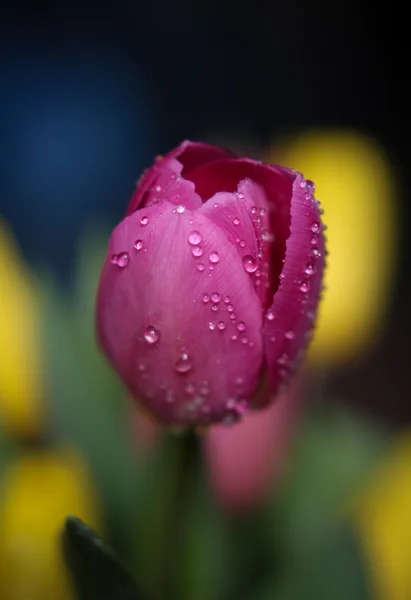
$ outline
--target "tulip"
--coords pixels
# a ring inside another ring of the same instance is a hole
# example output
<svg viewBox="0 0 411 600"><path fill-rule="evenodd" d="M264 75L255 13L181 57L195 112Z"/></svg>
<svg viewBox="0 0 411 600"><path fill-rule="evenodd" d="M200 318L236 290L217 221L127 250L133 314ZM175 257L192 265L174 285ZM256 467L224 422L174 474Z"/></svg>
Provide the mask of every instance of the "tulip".
<svg viewBox="0 0 411 600"><path fill-rule="evenodd" d="M39 291L22 258L16 243L7 225L0 219L0 424L9 435L25 438L33 438L41 432L45 423L45 413L43 401L46 393L42 348L41 324L42 318Z"/></svg>
<svg viewBox="0 0 411 600"><path fill-rule="evenodd" d="M97 330L102 347L131 392L147 411L166 424L187 426L237 422L248 409L264 408L289 378L302 358L313 328L320 294L325 252L319 204L314 197L314 184L297 172L244 158L237 158L220 148L198 143L185 142L164 157L160 157L139 181L124 218L111 235L108 255L100 280L97 303Z"/></svg>
<svg viewBox="0 0 411 600"><path fill-rule="evenodd" d="M205 457L211 490L221 507L228 513L243 513L261 505L279 485L287 466L287 457L291 450L299 427L304 404L304 398L301 389L306 379L303 372L294 379L289 389L278 396L277 400L265 409L257 412L247 414L241 423L229 430L219 425L213 426L203 440Z"/></svg>

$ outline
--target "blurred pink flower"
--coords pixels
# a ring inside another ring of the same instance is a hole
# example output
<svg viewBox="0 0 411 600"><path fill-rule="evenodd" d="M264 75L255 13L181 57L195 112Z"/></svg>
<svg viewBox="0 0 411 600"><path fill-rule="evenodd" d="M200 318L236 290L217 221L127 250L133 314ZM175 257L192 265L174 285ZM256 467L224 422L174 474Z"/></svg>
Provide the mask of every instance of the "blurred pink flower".
<svg viewBox="0 0 411 600"><path fill-rule="evenodd" d="M211 426L200 437L203 448L206 471L211 489L216 502L228 513L243 513L260 505L271 491L279 485L287 463L287 457L295 440L301 417L304 409L305 395L304 391L308 378L306 369L302 369L298 376L293 379L289 389L280 393L274 403L262 410L245 415L242 421L230 429L220 425ZM163 440L164 428L148 417L138 408L131 403L131 418L132 434L138 459L144 461Z"/></svg>
<svg viewBox="0 0 411 600"><path fill-rule="evenodd" d="M245 158L236 158L220 148L199 143L183 142L179 147L157 161L142 177L132 198L125 217L112 234L98 293L97 324L100 341L108 357L130 390L148 412L165 424L197 426L218 423L230 424L237 421L250 409L263 408L286 382L302 357L316 316L324 265L324 242L319 205L313 196L314 184L298 173Z"/></svg>
<svg viewBox="0 0 411 600"><path fill-rule="evenodd" d="M213 426L203 440L205 456L210 485L219 504L228 512L244 512L260 504L272 488L278 484L285 468L287 455L294 439L298 427L304 399L302 387L305 378L300 375L293 380L288 391L283 391L271 405L263 411L247 414L241 423L229 430L219 425Z"/></svg>

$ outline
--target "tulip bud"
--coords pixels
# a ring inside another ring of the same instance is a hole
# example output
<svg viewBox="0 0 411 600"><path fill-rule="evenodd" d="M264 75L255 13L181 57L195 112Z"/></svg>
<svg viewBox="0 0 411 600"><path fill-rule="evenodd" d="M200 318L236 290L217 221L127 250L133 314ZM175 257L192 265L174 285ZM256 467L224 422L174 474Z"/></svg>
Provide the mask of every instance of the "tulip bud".
<svg viewBox="0 0 411 600"><path fill-rule="evenodd" d="M314 184L295 171L243 158L236 158L219 148L199 143L185 142L157 162L141 177L124 218L111 235L108 257L100 280L97 307L97 329L102 347L129 389L149 412L166 424L186 425L233 424L247 411L267 402L289 378L302 357L313 327L320 294L325 252L319 204L314 198ZM263 380L268 393L256 394Z"/></svg>

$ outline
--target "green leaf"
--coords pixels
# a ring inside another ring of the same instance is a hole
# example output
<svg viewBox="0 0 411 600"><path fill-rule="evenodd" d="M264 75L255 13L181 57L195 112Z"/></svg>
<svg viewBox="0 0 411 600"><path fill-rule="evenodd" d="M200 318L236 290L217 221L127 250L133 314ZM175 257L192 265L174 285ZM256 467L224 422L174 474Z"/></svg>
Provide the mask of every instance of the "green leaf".
<svg viewBox="0 0 411 600"><path fill-rule="evenodd" d="M313 544L313 551L305 557L305 561L295 562L290 560L284 564L279 577L275 579L270 576L263 585L250 596L250 600L371 600L373 596L369 575L365 567L365 561L360 551L360 547L351 527L347 522L340 522L330 531L327 538L322 540L320 544Z"/></svg>
<svg viewBox="0 0 411 600"><path fill-rule="evenodd" d="M330 528L334 527L336 516L341 514L358 491L366 476L381 457L387 440L386 432L381 431L356 415L340 409L329 409L323 412L317 411L308 418L298 441L296 451L291 461L289 472L281 488L276 490L266 510L267 534L276 550L289 555L299 555L303 561L306 556L311 554L317 544L321 545L323 538L327 538Z"/></svg>
<svg viewBox="0 0 411 600"><path fill-rule="evenodd" d="M77 595L78 600L142 600L144 597L128 573L114 555L111 549L103 543L101 539L86 525L80 520L74 517L68 517L66 521L62 536L63 555L70 571Z"/></svg>

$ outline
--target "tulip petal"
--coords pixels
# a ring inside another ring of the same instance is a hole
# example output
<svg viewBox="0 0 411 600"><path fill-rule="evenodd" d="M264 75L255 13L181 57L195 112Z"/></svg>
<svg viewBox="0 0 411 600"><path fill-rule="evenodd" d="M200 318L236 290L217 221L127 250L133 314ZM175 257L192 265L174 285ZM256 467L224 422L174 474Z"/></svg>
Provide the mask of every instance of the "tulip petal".
<svg viewBox="0 0 411 600"><path fill-rule="evenodd" d="M276 390L281 383L286 380L302 359L314 325L321 289L322 276L325 264L325 244L320 215L319 203L314 199L312 191L313 185L297 173L293 184L291 204L291 218L290 235L286 243L286 250L280 285L274 296L273 302L265 317L263 332L266 361L272 388Z"/></svg>
<svg viewBox="0 0 411 600"><path fill-rule="evenodd" d="M199 142L193 142L185 140L178 148L175 155L178 160L183 166L182 175L185 177L192 171L203 164L218 160L221 160L233 157L233 154L229 151L216 146Z"/></svg>
<svg viewBox="0 0 411 600"><path fill-rule="evenodd" d="M266 292L262 297L263 307L267 308L271 303L270 298L279 286L279 276L282 270L287 238L290 232L290 203L295 173L283 167L273 166L254 160L244 158L220 160L200 166L185 176L195 184L196 193L200 195L204 202L219 192L237 192L243 194L250 208L254 206L264 210L268 209L267 215L262 218L260 223L252 216L256 226L256 234L262 249L263 277L263 286L269 283ZM261 244L264 239L267 243Z"/></svg>
<svg viewBox="0 0 411 600"><path fill-rule="evenodd" d="M237 193L221 192L217 193L202 206L201 212L225 230L229 240L236 248L243 262L244 268L253 282L254 287L263 307L265 307L269 296L271 279L270 253L271 247L269 233L269 211L263 187L248 179L240 181Z"/></svg>
<svg viewBox="0 0 411 600"><path fill-rule="evenodd" d="M102 275L98 297L98 328L101 342L106 352L134 395L143 397L146 408L161 421L178 424L206 423L238 419L257 385L262 365L262 313L260 303L235 247L227 241L227 233L198 211L180 210L172 204L165 202L135 212L117 227L110 240L109 256Z"/></svg>
<svg viewBox="0 0 411 600"><path fill-rule="evenodd" d="M225 158L232 155L221 148L205 144L185 141L163 157L157 157L155 164L143 174L139 181L129 204L126 215L130 215L140 207L147 206L163 200L183 205L190 209L201 205L201 201L195 193L193 183L182 178L183 175L204 163Z"/></svg>

